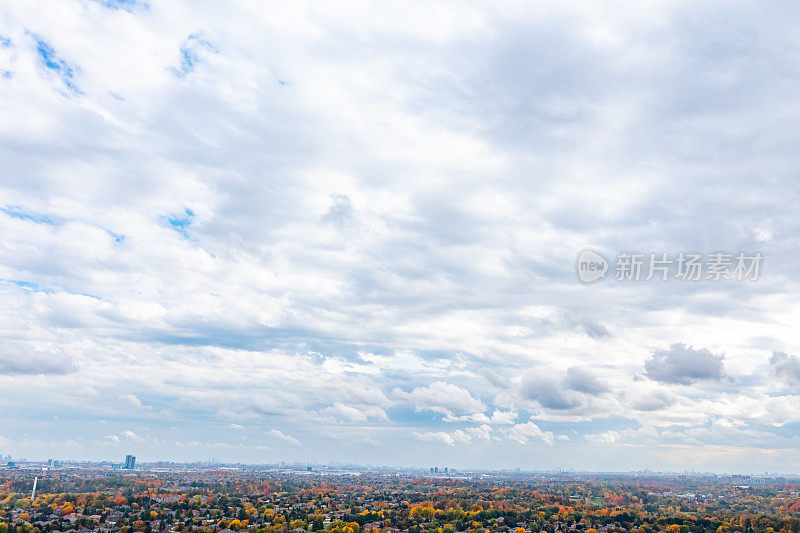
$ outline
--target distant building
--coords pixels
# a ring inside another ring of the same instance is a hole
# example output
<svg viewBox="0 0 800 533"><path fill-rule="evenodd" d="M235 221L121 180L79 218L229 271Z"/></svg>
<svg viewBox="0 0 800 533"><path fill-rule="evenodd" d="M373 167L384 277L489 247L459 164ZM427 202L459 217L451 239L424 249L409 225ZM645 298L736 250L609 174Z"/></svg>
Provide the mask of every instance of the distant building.
<svg viewBox="0 0 800 533"><path fill-rule="evenodd" d="M130 470L134 469L135 465L136 457L132 455L126 455L125 464L124 468Z"/></svg>

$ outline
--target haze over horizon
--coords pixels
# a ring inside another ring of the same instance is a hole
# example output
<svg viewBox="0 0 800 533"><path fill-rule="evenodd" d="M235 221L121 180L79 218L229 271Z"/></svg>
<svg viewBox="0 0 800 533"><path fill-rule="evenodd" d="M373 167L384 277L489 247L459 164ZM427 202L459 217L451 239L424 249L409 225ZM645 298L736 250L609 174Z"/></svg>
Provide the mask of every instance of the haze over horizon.
<svg viewBox="0 0 800 533"><path fill-rule="evenodd" d="M800 167L800 20L795 2L493 2L291 2L151 0L5 0L0 15L0 455L97 461L134 453L140 460L249 462L308 461L431 466L628 471L641 470L800 473L800 284ZM761 254L761 270L755 280L667 279L615 280L619 259L636 252L668 255ZM576 273L577 256L590 248L609 262L606 278L583 284Z"/></svg>
<svg viewBox="0 0 800 533"><path fill-rule="evenodd" d="M787 477L791 479L800 477L797 472L761 471L734 471L655 469L618 470L608 469L528 468L509 466L492 468L479 465L448 466L436 464L380 464L314 460L304 461L295 460L257 461L222 461L212 458L204 460L176 461L165 458L142 461L135 457L135 467L130 471L157 471L165 467L176 473L183 467L194 467L200 471L221 467L233 467L257 471L282 472L288 474L332 474L380 471L400 474L405 473L416 475L427 474L437 477L453 476L459 478L476 473L504 475L511 474L534 474L562 476L581 475L636 477L642 476L667 477L678 475L705 477L734 477L747 476L760 479L773 479ZM126 473L124 457L91 460L57 459L58 467L48 466L56 472L63 472L65 467L75 475L84 475L96 466ZM14 468L24 467L30 471L33 466L48 463L52 458L43 459L15 458Z"/></svg>

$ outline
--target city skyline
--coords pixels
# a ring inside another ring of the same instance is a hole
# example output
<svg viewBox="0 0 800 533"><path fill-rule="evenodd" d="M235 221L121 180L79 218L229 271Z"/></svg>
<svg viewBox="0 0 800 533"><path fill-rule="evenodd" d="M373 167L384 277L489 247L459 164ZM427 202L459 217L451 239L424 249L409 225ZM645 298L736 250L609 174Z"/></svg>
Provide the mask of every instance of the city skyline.
<svg viewBox="0 0 800 533"><path fill-rule="evenodd" d="M120 470L131 470L126 475L133 475L134 471L142 473L155 472L213 471L221 467L230 468L244 472L267 472L305 475L309 474L346 475L350 473L392 473L468 479L476 475L501 475L578 476L617 476L626 477L649 476L670 478L675 476L717 479L724 483L730 482L800 480L800 474L784 472L728 472L685 470L660 470L644 469L623 471L617 470L591 470L523 468L519 467L489 468L478 466L456 467L441 465L412 464L398 465L376 464L361 464L332 461L306 461L286 460L254 462L221 462L215 459L180 462L164 458L147 462L139 462L137 466L128 467L128 455L121 462L114 459L83 461L65 459L40 459L16 458L0 454L0 473L26 472L31 473L67 473L77 475L101 471L111 474Z"/></svg>

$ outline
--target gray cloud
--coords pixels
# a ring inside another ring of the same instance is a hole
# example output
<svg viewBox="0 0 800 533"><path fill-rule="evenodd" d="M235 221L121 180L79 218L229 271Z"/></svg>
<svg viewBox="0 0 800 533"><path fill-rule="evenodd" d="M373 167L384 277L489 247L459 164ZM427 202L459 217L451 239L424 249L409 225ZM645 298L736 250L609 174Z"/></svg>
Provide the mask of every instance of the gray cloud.
<svg viewBox="0 0 800 533"><path fill-rule="evenodd" d="M587 319L581 320L581 325L589 336L593 338L601 338L610 336L610 333L605 326L596 322Z"/></svg>
<svg viewBox="0 0 800 533"><path fill-rule="evenodd" d="M483 377L490 383L494 386L501 389L508 388L510 385L510 380L498 374L491 369L486 367L483 367L477 370L478 374Z"/></svg>
<svg viewBox="0 0 800 533"><path fill-rule="evenodd" d="M647 412L652 411L656 411L667 408L674 404L676 400L670 395L662 391L653 391L644 395L640 395L633 399L630 404L634 409Z"/></svg>
<svg viewBox="0 0 800 533"><path fill-rule="evenodd" d="M706 380L718 381L723 380L726 376L723 363L724 355L717 355L704 348L698 349L679 343L670 345L669 349L654 351L649 359L645 360L645 374L652 380L666 383L687 385L697 381Z"/></svg>
<svg viewBox="0 0 800 533"><path fill-rule="evenodd" d="M591 394L600 394L609 391L609 386L600 380L589 370L585 368L572 367L567 370L565 384L571 389L580 392Z"/></svg>
<svg viewBox="0 0 800 533"><path fill-rule="evenodd" d="M525 398L536 401L543 407L547 409L560 410L569 410L580 406L584 404L580 396L565 388L560 380L554 380L553 377L542 375L529 376L523 383L522 388L522 393Z"/></svg>
<svg viewBox="0 0 800 533"><path fill-rule="evenodd" d="M322 217L323 221L335 224L341 226L347 225L353 221L353 210L350 199L347 195L332 193L331 196L332 202L327 212Z"/></svg>
<svg viewBox="0 0 800 533"><path fill-rule="evenodd" d="M800 358L780 351L774 351L769 360L772 375L785 382L790 385L795 385L800 384Z"/></svg>
<svg viewBox="0 0 800 533"><path fill-rule="evenodd" d="M77 371L77 365L74 359L62 352L50 352L33 348L23 343L13 342L6 342L0 349L0 374L19 375L66 375Z"/></svg>
<svg viewBox="0 0 800 533"><path fill-rule="evenodd" d="M535 401L545 408L562 411L573 409L587 405L590 397L604 394L610 390L609 385L596 377L589 369L578 367L571 367L563 373L553 369L548 369L532 372L523 378L521 386L521 393L524 398Z"/></svg>

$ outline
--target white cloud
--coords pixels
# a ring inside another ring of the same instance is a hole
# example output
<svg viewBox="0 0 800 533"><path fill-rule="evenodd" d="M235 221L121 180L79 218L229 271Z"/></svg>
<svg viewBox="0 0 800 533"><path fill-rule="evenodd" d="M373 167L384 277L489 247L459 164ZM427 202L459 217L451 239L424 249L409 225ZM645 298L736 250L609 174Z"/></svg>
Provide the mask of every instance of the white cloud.
<svg viewBox="0 0 800 533"><path fill-rule="evenodd" d="M336 402L332 405L320 410L320 414L336 422L354 423L355 422L364 422L371 418L375 418L383 420L389 420L383 409L376 407L359 408L352 406L343 404L339 402Z"/></svg>
<svg viewBox="0 0 800 533"><path fill-rule="evenodd" d="M124 404L128 406L132 407L136 409L141 409L152 410L152 406L144 405L140 399L136 395L132 394L119 395L119 400Z"/></svg>
<svg viewBox="0 0 800 533"><path fill-rule="evenodd" d="M129 441L137 443L142 443L146 440L143 437L130 430L126 430L122 432L123 438Z"/></svg>
<svg viewBox="0 0 800 533"><path fill-rule="evenodd" d="M296 438L286 434L281 431L276 429L272 429L267 433L272 437L289 443L293 445L300 445L300 441Z"/></svg>
<svg viewBox="0 0 800 533"><path fill-rule="evenodd" d="M620 438L620 432L612 430L597 434L589 434L585 435L585 439L591 442L600 443L612 443L616 441Z"/></svg>
<svg viewBox="0 0 800 533"><path fill-rule="evenodd" d="M450 416L477 413L484 411L486 407L480 400L473 397L470 392L456 385L437 380L429 386L416 388L408 394L397 390L396 395L411 401L417 410L428 410L441 413Z"/></svg>
<svg viewBox="0 0 800 533"><path fill-rule="evenodd" d="M553 445L554 435L551 431L542 431L536 423L532 422L526 422L528 423L516 424L507 430L506 429L506 434L509 439L525 445L532 440L541 440L549 445Z"/></svg>
<svg viewBox="0 0 800 533"><path fill-rule="evenodd" d="M455 430L451 432L442 431L424 432L420 432L416 431L412 432L415 438L424 441L439 441L452 446L458 443L468 443L474 439L481 439L487 441L491 439L491 428L487 425L481 425L481 426Z"/></svg>

